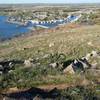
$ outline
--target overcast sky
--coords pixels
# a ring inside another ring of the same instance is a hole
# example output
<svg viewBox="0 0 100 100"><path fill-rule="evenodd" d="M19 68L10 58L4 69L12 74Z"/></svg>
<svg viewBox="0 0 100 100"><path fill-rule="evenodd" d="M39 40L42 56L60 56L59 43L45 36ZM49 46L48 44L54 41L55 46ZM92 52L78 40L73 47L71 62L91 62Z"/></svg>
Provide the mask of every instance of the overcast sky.
<svg viewBox="0 0 100 100"><path fill-rule="evenodd" d="M0 0L0 3L100 3L100 0Z"/></svg>

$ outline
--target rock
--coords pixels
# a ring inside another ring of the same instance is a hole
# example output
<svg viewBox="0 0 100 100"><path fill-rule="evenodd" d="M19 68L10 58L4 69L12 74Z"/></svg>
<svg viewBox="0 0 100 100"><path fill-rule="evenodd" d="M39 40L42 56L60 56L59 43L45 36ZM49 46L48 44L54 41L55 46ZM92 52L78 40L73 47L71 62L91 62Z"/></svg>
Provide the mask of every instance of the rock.
<svg viewBox="0 0 100 100"><path fill-rule="evenodd" d="M49 54L44 55L42 58L44 58L44 59L49 57Z"/></svg>
<svg viewBox="0 0 100 100"><path fill-rule="evenodd" d="M52 63L48 65L51 66L49 67L55 68L59 65L56 63Z"/></svg>
<svg viewBox="0 0 100 100"><path fill-rule="evenodd" d="M13 62L10 62L9 64L9 68L13 68L14 66Z"/></svg>
<svg viewBox="0 0 100 100"><path fill-rule="evenodd" d="M92 65L90 64L89 64L87 60L86 61L86 57L85 59L84 57L80 59L76 59L72 62L71 63L70 65L66 67L63 71L63 73L68 73L73 74L78 71L80 72L84 72L85 70L86 69L90 67Z"/></svg>
<svg viewBox="0 0 100 100"><path fill-rule="evenodd" d="M0 71L4 70L3 69L3 66L1 64L0 66Z"/></svg>
<svg viewBox="0 0 100 100"><path fill-rule="evenodd" d="M10 73L11 73L14 71L12 70L7 71Z"/></svg>
<svg viewBox="0 0 100 100"><path fill-rule="evenodd" d="M0 71L0 75L4 74L2 73L4 72Z"/></svg>
<svg viewBox="0 0 100 100"><path fill-rule="evenodd" d="M72 67L75 72L80 72L84 71L84 67L83 63L85 63L80 59L75 59L73 63L72 61Z"/></svg>
<svg viewBox="0 0 100 100"><path fill-rule="evenodd" d="M32 63L35 61L31 58L29 58L29 59L24 61L25 68L26 67L32 67L36 65Z"/></svg>
<svg viewBox="0 0 100 100"><path fill-rule="evenodd" d="M91 56L91 54L89 53L83 58L86 58L86 60L89 60Z"/></svg>
<svg viewBox="0 0 100 100"><path fill-rule="evenodd" d="M93 63L91 66L92 69L96 69L98 64L99 63Z"/></svg>
<svg viewBox="0 0 100 100"><path fill-rule="evenodd" d="M91 65L87 60L87 59L83 57L84 58L79 59L79 60L81 63L84 69L92 67L91 66Z"/></svg>
<svg viewBox="0 0 100 100"><path fill-rule="evenodd" d="M95 58L100 56L98 52L96 51L92 51L92 52L87 54L85 57L88 61L91 57L94 57Z"/></svg>
<svg viewBox="0 0 100 100"><path fill-rule="evenodd" d="M79 59L76 59L72 61L74 62L70 62L72 63L64 69L63 72L64 73L69 73L73 74L78 71L83 72L87 69L89 68L93 69L97 69L97 66L99 66L98 63L90 64L89 61L92 56L92 58L96 58L100 57L99 53L96 51L92 51L92 52L87 54L86 56Z"/></svg>
<svg viewBox="0 0 100 100"><path fill-rule="evenodd" d="M19 79L18 82L19 83L23 82L23 79Z"/></svg>
<svg viewBox="0 0 100 100"><path fill-rule="evenodd" d="M31 64L30 60L26 60L24 61L25 67L31 67L32 66L32 62Z"/></svg>
<svg viewBox="0 0 100 100"><path fill-rule="evenodd" d="M53 47L54 45L54 43L50 43L49 46L49 47Z"/></svg>
<svg viewBox="0 0 100 100"><path fill-rule="evenodd" d="M98 57L98 55L97 51L92 51L91 54L93 57Z"/></svg>
<svg viewBox="0 0 100 100"><path fill-rule="evenodd" d="M31 62L35 61L31 58L27 59Z"/></svg>
<svg viewBox="0 0 100 100"><path fill-rule="evenodd" d="M0 75L4 74L3 73L4 68L2 67L4 66L0 65Z"/></svg>
<svg viewBox="0 0 100 100"><path fill-rule="evenodd" d="M64 74L69 74L67 73L71 74L75 74L74 70L73 69L72 64L70 64L70 65L66 67L63 71Z"/></svg>
<svg viewBox="0 0 100 100"><path fill-rule="evenodd" d="M91 41L87 43L89 46L93 46L92 42Z"/></svg>

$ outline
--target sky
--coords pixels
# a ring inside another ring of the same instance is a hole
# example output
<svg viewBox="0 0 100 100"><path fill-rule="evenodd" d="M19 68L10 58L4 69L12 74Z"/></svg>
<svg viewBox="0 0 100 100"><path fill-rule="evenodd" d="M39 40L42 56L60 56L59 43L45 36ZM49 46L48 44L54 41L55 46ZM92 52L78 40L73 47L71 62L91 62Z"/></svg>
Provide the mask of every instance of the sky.
<svg viewBox="0 0 100 100"><path fill-rule="evenodd" d="M5 4L9 3L13 4L14 3L100 3L100 0L0 0L0 4L4 3L2 4L7 3Z"/></svg>

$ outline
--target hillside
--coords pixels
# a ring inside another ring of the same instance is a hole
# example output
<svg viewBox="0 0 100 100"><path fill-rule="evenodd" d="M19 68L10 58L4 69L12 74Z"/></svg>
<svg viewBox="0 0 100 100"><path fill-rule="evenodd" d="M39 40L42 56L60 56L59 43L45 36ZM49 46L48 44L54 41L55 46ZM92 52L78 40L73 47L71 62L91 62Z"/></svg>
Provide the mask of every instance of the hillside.
<svg viewBox="0 0 100 100"><path fill-rule="evenodd" d="M61 28L58 28L50 30L46 30L37 32L38 35L33 35L36 33L32 32L30 36L24 36L20 38L15 38L10 41L5 42L1 43L0 44L0 56L1 58L14 59L18 59L22 58L25 59L32 57L36 54L37 55L39 51L45 54L48 53L54 53L58 52L61 53L65 53L67 56L69 60L70 56L72 58L81 57L83 56L92 50L99 50L100 48L100 44L99 46L100 40L99 41L100 35L100 30L99 25L87 26L89 25L83 26L77 25L73 24L75 25L62 26Z"/></svg>
<svg viewBox="0 0 100 100"><path fill-rule="evenodd" d="M85 73L77 73L70 75L72 74L65 74L63 73L63 69L61 64L67 61L69 61L75 59L81 58L92 51L100 51L100 26L98 25L89 25L69 24L70 25L65 25L49 30L50 29L40 30L31 33L31 34L16 38L0 43L0 61L13 60L19 60L24 61L24 59L27 63L27 60L32 59L32 65L26 66L23 64L17 64L13 67L16 67L8 73L1 75L0 76L0 89L3 90L9 90L9 88L17 87L17 89L24 89L33 87L37 87L45 89L51 89L55 87L59 89L63 89L72 86L87 86L88 89L92 91L93 90L95 94L95 95L99 96L100 92L96 90L100 88L99 82L100 84L100 76L99 78L100 72L99 73L100 64L99 62L100 58L92 59L91 58L90 63L95 64L93 63L98 62L97 67L97 69L87 69ZM56 66L53 64L57 63L58 65ZM66 94L66 91L63 92ZM90 95L92 95L90 91Z"/></svg>

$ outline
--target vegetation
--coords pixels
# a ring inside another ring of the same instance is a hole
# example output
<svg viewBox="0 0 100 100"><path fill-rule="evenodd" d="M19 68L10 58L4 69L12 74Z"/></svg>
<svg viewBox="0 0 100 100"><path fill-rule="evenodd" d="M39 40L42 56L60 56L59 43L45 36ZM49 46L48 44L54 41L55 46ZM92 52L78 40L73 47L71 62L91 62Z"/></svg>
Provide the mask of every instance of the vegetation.
<svg viewBox="0 0 100 100"><path fill-rule="evenodd" d="M49 57L45 58L41 58L41 56L37 61L36 58L34 63L35 65L30 66L32 67L26 68L19 66L15 66L15 70L11 72L0 76L1 78L0 83L1 83L0 87L1 85L1 89L4 88L16 86L20 88L31 87L35 85L50 84L50 83L54 84L63 83L67 81L67 82L71 82L72 81L71 78L73 76L67 76L65 77L69 77L65 79L64 77L66 76L62 74L61 70L61 66L57 67L58 68L53 68L48 65L51 63L56 62L60 63L64 60L63 58L59 58L59 55L57 54L53 54L55 55L50 54ZM22 66L24 66L23 64Z"/></svg>
<svg viewBox="0 0 100 100"><path fill-rule="evenodd" d="M84 23L91 25L96 24L96 25L100 25L100 20L99 15L100 17L100 11L96 11L95 13L91 12L88 14L84 14L86 13L82 14L82 16L79 21L79 23L83 24Z"/></svg>
<svg viewBox="0 0 100 100"><path fill-rule="evenodd" d="M100 85L98 84L100 77L99 79L99 74L95 74L95 72L88 69L84 74L82 73L77 73L73 75L67 74L63 74L63 67L62 63L66 61L71 60L78 58L80 58L84 56L93 50L100 51L100 32L99 17L99 13L91 13L89 14L83 14L82 18L79 21L79 23L83 23L81 24L73 24L65 25L52 29L44 29L46 30L41 29L33 32L31 34L10 40L2 42L0 42L0 60L13 60L11 59L19 60L23 60L23 61L28 59L31 58L33 59L33 64L29 67L25 67L24 63L20 65L15 65L15 70L11 71L8 73L0 75L0 90L8 89L12 87L22 88L28 88L36 86L36 87L45 85L53 85L64 84L69 88L61 90L61 95L63 95L56 100L59 100L69 98L69 100L97 100L98 95L100 95L100 91L96 90L100 89ZM63 17L67 16L69 10L63 9L63 13L64 11L66 13L60 14L58 9L56 13L55 12L56 10L52 11L54 12L49 12L50 10L49 8L47 11L47 16L49 16L49 18L45 18L42 20L49 20L54 18L58 19L57 15L58 15L63 18ZM22 19L26 18L26 17L30 19L29 16L33 19L31 13L27 12L19 12L15 15L20 16L21 16ZM100 65L100 59L96 60L92 60L90 61L91 63L98 62L98 69ZM53 63L57 63L58 65L54 68L49 65ZM87 26L82 25L84 23L82 22L88 23ZM55 13L55 15L56 16L51 16L49 15L53 13ZM77 11L77 9L73 10L70 11L74 12L72 11Z"/></svg>
<svg viewBox="0 0 100 100"><path fill-rule="evenodd" d="M100 44L99 46L100 41L99 37L100 29L98 25L93 26L89 26L85 27L86 26L80 26L80 27L75 24L73 24L68 26L63 26L60 28L56 30L56 29L49 32L49 30L48 29L48 34L43 34L44 32L39 35L24 37L13 39L10 41L6 41L2 43L0 43L0 58L3 59L21 59L23 60L31 58L35 59L35 68L34 65L30 68L24 68L24 65L18 66L16 66L14 71L10 73L3 76L1 75L0 77L1 89L17 86L21 88L34 86L38 85L49 84L55 84L64 83L75 84L79 84L82 82L80 81L77 82L77 78L81 80L82 78L82 76L79 78L72 75L73 76L68 75L64 75L61 70L62 66L61 65L54 69L49 67L50 62L51 63L56 63L54 62L60 63L68 60L71 59L79 58L85 55L93 50L100 50ZM94 81L99 78L98 77L94 77L92 76L90 77L86 77L86 79L90 80L90 82ZM63 54L60 58L59 57L60 54ZM64 30L67 29L67 31ZM47 58L44 57L47 56ZM87 76L89 76L88 73ZM77 28L72 28L75 27ZM52 32L55 31L54 33Z"/></svg>
<svg viewBox="0 0 100 100"><path fill-rule="evenodd" d="M85 87L79 86L75 86L77 87L72 87L62 90L61 94L62 92L62 94L61 98L59 100L63 99L74 100L95 100L93 99L98 100L99 100L99 96L97 96L96 91L96 89L92 86Z"/></svg>

